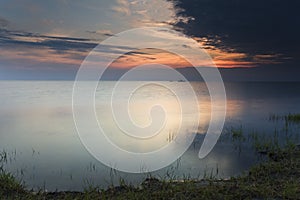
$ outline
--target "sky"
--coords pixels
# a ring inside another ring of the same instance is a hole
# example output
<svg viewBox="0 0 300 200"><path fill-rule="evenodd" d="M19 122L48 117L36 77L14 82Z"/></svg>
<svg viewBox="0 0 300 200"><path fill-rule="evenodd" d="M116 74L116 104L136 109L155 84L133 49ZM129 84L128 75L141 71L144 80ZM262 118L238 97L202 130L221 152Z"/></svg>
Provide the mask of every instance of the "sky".
<svg viewBox="0 0 300 200"><path fill-rule="evenodd" d="M81 64L90 51L102 41L119 33L133 28L146 27L165 27L178 31L186 36L178 34L176 40L181 41L183 37L188 37L193 39L206 50L220 70L225 80L276 81L300 81L299 73L300 49L300 15L298 11L300 7L300 2L296 0L225 0L107 0L89 0L85 1L73 0L53 0L49 1L27 0L0 0L0 79L61 80L73 80ZM124 51L129 52L114 62L110 69L108 79L114 79L127 70L137 65L153 63L161 63L177 69L185 74L188 79L193 79L193 71L185 60L168 52L152 49L135 50L128 46L116 46L109 46L109 53L116 51ZM164 43L163 39L155 42Z"/></svg>

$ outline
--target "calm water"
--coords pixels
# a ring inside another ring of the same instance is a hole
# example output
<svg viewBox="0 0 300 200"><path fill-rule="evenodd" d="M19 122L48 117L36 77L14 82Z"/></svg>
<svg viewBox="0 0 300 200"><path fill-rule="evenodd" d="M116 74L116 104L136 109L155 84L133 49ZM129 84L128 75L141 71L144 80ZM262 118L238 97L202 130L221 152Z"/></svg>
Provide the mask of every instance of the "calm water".
<svg viewBox="0 0 300 200"><path fill-rule="evenodd" d="M53 190L80 190L89 184L99 185L105 187L113 183L118 184L120 178L132 183L139 183L147 176L143 174L129 174L112 170L99 162L89 154L81 143L75 128L72 112L72 92L73 82L37 81L0 81L0 149L7 151L9 160L3 163L3 168L13 173L19 178L24 181L29 188ZM153 150L167 144L170 131L175 133L178 126L178 120L181 115L190 123L182 124L189 133L197 133L194 143L186 153L175 163L152 174L164 178L172 177L179 179L185 177L197 178L212 174L224 178L238 174L247 169L259 160L253 151L250 144L237 144L225 138L221 137L214 149L206 158L200 160L197 155L210 118L210 102L207 90L204 83L193 82L192 85L197 95L201 115L200 119L195 119L199 111L189 110L181 113L175 96L168 90L155 84L144 87L134 94L129 104L133 120L142 126L151 123L147 110L156 102L163 104L168 114L168 120L160 135L155 142L140 144L129 142L115 125L109 112L110 98L110 92L116 82L102 82L99 86L96 93L96 113L99 120L109 134L110 139L124 149L145 152ZM269 121L269 117L272 113L280 115L291 113L300 113L300 83L226 83L227 103L227 114L224 132L232 127L242 127L247 132L256 131L260 133L271 133L275 130L283 130L285 123ZM183 90L186 83L182 82L165 82L168 84ZM117 95L117 101L127 101L127 91L125 90ZM200 120L200 127L196 130L190 127L194 120ZM130 82L123 82L123 84L133 84ZM188 95L184 101L189 101ZM294 130L300 130L297 125ZM82 105L83 113L85 105Z"/></svg>

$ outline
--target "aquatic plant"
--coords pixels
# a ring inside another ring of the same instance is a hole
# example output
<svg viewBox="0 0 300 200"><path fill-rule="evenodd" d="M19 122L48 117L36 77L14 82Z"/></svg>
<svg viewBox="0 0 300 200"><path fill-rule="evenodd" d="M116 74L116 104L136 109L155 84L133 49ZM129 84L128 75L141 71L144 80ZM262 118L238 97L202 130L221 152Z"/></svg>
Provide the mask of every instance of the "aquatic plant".
<svg viewBox="0 0 300 200"><path fill-rule="evenodd" d="M283 120L287 123L300 123L300 114L298 113L293 113L295 114L290 113L286 115L282 115L270 114L269 119L271 121L276 121Z"/></svg>

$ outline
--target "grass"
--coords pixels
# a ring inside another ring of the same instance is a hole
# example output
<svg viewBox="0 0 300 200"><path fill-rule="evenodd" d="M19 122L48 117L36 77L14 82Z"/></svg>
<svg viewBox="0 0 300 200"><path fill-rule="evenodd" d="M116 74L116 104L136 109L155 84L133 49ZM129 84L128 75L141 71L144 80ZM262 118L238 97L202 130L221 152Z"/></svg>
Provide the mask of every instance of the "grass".
<svg viewBox="0 0 300 200"><path fill-rule="evenodd" d="M269 116L269 120L276 121L283 120L288 123L300 123L300 114L298 113L294 114L290 113L286 115L280 115L272 114Z"/></svg>
<svg viewBox="0 0 300 200"><path fill-rule="evenodd" d="M26 193L25 188L19 181L14 178L14 176L10 173L9 173L2 171L0 174L0 195L1 197L6 196L17 196L22 195Z"/></svg>
<svg viewBox="0 0 300 200"><path fill-rule="evenodd" d="M230 132L229 130L230 137L231 137L233 141L244 141L245 139L245 137L243 131L242 126L241 126L238 128L231 127Z"/></svg>

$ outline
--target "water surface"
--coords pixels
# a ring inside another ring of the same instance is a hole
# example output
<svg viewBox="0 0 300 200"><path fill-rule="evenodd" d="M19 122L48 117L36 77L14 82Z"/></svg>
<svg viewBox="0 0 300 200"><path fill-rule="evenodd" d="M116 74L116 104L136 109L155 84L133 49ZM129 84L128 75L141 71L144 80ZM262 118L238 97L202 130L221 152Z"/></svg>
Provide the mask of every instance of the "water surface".
<svg viewBox="0 0 300 200"><path fill-rule="evenodd" d="M27 187L36 189L59 190L80 190L89 184L99 185L105 187L113 183L117 185L121 177L127 182L139 183L148 175L144 174L129 174L116 171L105 166L91 156L83 146L77 134L72 113L72 94L73 82L69 81L0 81L0 149L6 151L9 159L3 163L3 167L14 174L26 183ZM152 122L147 111L155 101L165 105L169 119L161 134L156 138L155 142L139 144L134 142L129 142L121 131L114 126L113 117L109 114L110 104L110 92L115 83L109 81L100 83L96 93L96 111L98 119L107 131L111 140L124 149L145 152L153 150L167 144L170 138L170 133L176 132L180 115L189 121L183 125L188 133L197 133L194 143L184 155L173 164L152 174L163 178L175 177L179 179L184 177L199 178L210 175L223 178L239 174L254 164L259 161L250 144L245 141L242 145L222 136L213 150L206 158L200 160L197 155L210 118L210 99L204 83L194 81L192 85L197 95L201 114L199 119L194 117L198 114L196 110L188 110L181 114L176 96L164 88L154 84L145 87L134 95L129 104L133 120L137 123L145 126ZM246 134L255 131L261 134L272 134L276 128L279 132L284 132L285 124L280 121L269 121L270 114L284 115L290 113L300 113L300 83L284 83L280 82L264 83L246 83L226 83L227 103L227 113L224 133L232 128L242 128ZM118 94L117 102L127 101L127 91ZM185 82L166 82L180 89L184 89ZM196 120L200 120L200 126L194 130L191 125ZM292 127L295 131L299 130L299 125ZM125 82L121 84L133 84L130 82ZM189 101L188 95L184 101ZM85 105L81 105L84 112Z"/></svg>

